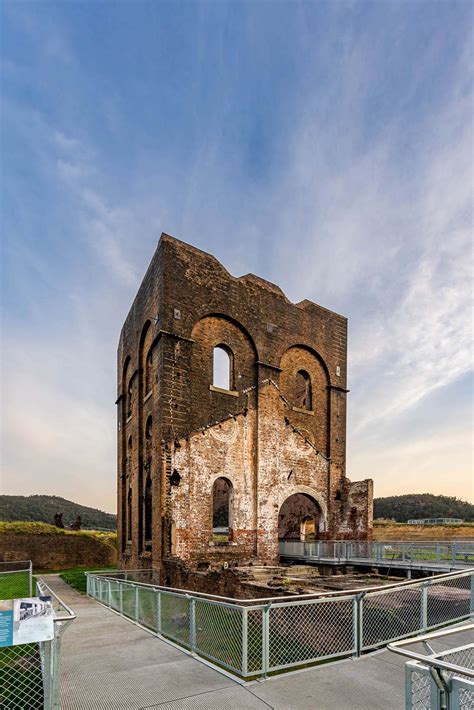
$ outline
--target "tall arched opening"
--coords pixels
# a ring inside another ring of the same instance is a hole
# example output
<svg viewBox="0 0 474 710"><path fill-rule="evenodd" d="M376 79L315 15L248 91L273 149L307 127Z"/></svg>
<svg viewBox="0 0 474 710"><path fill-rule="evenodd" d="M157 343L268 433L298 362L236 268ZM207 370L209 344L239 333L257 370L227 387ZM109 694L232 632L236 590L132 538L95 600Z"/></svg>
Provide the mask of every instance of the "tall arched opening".
<svg viewBox="0 0 474 710"><path fill-rule="evenodd" d="M318 538L319 532L319 526L322 514L321 508L316 500L306 493L295 493L286 499L280 509L278 521L279 540L304 541L310 541Z"/></svg>
<svg viewBox="0 0 474 710"><path fill-rule="evenodd" d="M227 478L221 477L214 481L212 492L212 531L214 539L225 541L230 541L232 538L233 496L233 489L232 484Z"/></svg>

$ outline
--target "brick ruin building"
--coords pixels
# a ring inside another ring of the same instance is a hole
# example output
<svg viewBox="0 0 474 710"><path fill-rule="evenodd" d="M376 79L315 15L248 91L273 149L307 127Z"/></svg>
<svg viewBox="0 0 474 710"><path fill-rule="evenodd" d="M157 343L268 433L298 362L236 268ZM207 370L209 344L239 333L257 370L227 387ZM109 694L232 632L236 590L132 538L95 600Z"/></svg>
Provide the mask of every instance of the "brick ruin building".
<svg viewBox="0 0 474 710"><path fill-rule="evenodd" d="M279 287L252 274L234 278L213 256L163 234L123 327L118 350L118 515L119 554L122 566L163 568L177 560L191 568L214 562L279 562L279 539L370 538L372 525L372 480L351 483L345 476L346 412L347 319L309 301L291 304Z"/></svg>

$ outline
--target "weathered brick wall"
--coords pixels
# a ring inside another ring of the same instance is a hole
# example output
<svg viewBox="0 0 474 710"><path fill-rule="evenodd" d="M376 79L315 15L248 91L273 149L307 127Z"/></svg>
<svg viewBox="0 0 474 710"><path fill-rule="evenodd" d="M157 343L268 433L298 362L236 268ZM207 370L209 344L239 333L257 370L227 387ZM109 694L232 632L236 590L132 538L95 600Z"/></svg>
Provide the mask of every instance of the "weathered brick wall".
<svg viewBox="0 0 474 710"><path fill-rule="evenodd" d="M25 533L1 533L0 538L0 560L4 561L25 560L32 560L34 570L59 569L66 569L74 567L86 567L99 569L103 567L112 567L117 565L117 550L113 547L102 542L93 536L40 533L29 534Z"/></svg>
<svg viewBox="0 0 474 710"><path fill-rule="evenodd" d="M319 533L324 537L371 534L370 485L352 488L345 476L345 456L347 319L306 300L293 305L278 287L251 274L236 279L213 257L164 234L121 332L118 355L118 500L121 561L125 566L157 566L170 555L193 559L253 557L273 561L278 557L278 512L287 496L300 492L311 496L321 510ZM229 478L233 487L232 541L225 547L212 544L212 484L218 476ZM217 391L212 385L213 348L223 343L232 353L233 373L232 392ZM310 409L296 405L294 381L300 369L311 377L312 399ZM144 539L144 490L149 476L153 484L153 532L151 544ZM152 416L151 437L146 438L147 420ZM126 504L131 495L131 516Z"/></svg>

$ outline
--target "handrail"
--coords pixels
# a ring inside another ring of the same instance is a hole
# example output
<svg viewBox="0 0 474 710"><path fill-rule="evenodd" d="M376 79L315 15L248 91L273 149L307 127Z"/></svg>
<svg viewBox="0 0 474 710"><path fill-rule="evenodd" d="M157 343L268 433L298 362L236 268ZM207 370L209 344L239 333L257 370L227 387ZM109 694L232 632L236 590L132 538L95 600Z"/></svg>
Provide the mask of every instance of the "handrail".
<svg viewBox="0 0 474 710"><path fill-rule="evenodd" d="M452 671L474 679L474 670L444 661L438 658L443 652L430 655L425 655L408 650L400 647L404 646L427 641L456 633L467 631L474 631L474 623L457 627L439 632L434 632L420 636L390 643L387 645L387 649L391 651L427 665L446 670ZM449 649L450 652L456 649Z"/></svg>
<svg viewBox="0 0 474 710"><path fill-rule="evenodd" d="M49 595L55 598L59 605L69 613L66 615L54 615L54 622L71 621L76 619L76 615L72 609L64 602L60 598L49 586L41 577L37 581L37 585L43 592L43 588L47 589Z"/></svg>
<svg viewBox="0 0 474 710"><path fill-rule="evenodd" d="M433 584L447 578L457 578L471 575L474 571L474 567L454 572L450 572L414 580L408 580L398 583L346 590L317 592L297 595L288 595L277 597L266 597L246 599L240 599L176 588L125 579L118 580L107 575L98 575L92 572L85 572L85 576L98 577L112 581L118 581L135 586L148 587L166 592L170 592L197 597L216 599L235 605L251 604L257 606L264 603L296 600L300 601L324 597L330 598L337 597L382 591L386 591L395 588L405 587L427 584ZM135 572L149 572L154 570L144 569L131 571L126 569L114 571L121 574Z"/></svg>

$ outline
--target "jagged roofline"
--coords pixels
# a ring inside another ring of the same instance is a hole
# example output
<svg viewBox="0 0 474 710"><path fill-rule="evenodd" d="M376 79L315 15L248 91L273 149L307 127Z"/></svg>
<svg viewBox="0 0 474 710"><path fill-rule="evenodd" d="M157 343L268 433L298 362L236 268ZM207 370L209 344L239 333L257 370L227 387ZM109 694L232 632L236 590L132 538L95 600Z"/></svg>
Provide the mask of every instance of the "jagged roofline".
<svg viewBox="0 0 474 710"><path fill-rule="evenodd" d="M173 236L163 232L160 237L160 241L167 241L176 243L190 251L201 254L212 261L230 278L236 281L245 282L253 282L258 284L284 299L289 304L304 310L308 308L315 307L346 320L346 317L314 302L306 299L296 303L290 300L279 286L261 277L250 272L244 275L237 277L230 273L226 267L212 254L200 249Z"/></svg>

